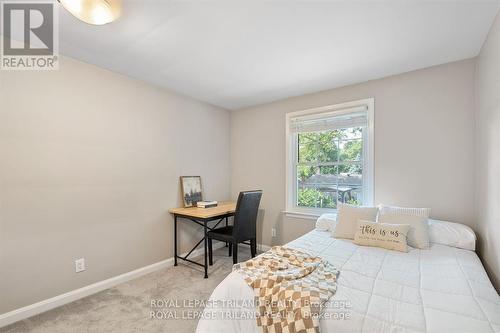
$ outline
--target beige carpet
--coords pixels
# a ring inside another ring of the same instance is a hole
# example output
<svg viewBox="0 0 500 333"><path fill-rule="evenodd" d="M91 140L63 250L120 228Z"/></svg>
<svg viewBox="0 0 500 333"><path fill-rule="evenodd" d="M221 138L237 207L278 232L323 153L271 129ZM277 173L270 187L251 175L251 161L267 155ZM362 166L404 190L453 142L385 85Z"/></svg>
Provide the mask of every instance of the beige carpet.
<svg viewBox="0 0 500 333"><path fill-rule="evenodd" d="M159 311L169 316L174 313L181 317L185 317L202 309L166 307L151 308L151 300L177 300L182 305L186 304L184 300L207 300L214 289L232 270L232 259L228 255L226 247L214 251L214 266L209 267L209 279L203 279L203 268L191 265L180 264L176 267L167 268L144 276L47 312L0 329L1 333L27 332L34 333L125 332L194 332L196 328L198 319L150 319L151 311ZM241 262L250 258L250 252L248 247L240 247L238 255ZM202 257L196 259L201 262Z"/></svg>

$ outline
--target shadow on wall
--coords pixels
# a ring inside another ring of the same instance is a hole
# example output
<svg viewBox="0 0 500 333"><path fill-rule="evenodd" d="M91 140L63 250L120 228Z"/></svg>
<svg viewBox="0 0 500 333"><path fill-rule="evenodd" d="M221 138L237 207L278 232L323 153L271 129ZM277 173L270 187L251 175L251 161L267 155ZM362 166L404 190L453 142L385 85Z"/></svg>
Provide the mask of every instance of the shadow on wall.
<svg viewBox="0 0 500 333"><path fill-rule="evenodd" d="M484 238L476 231L476 251L483 265L486 269L487 274L498 294L500 295L500 277L496 273L494 267L491 266L488 261L484 260L484 253L494 253L496 249L492 248L494 240L489 237L492 234L489 232L484 232Z"/></svg>
<svg viewBox="0 0 500 333"><path fill-rule="evenodd" d="M258 244L262 244L263 242L263 234L264 226L263 226L265 218L265 210L259 208L257 218L257 231L256 229L257 235L257 242Z"/></svg>
<svg viewBox="0 0 500 333"><path fill-rule="evenodd" d="M271 238L271 244L272 246L279 245L283 245L284 243L283 234L284 236L284 214L278 214L277 218L275 222L271 227L271 228L275 228L276 232L276 236Z"/></svg>

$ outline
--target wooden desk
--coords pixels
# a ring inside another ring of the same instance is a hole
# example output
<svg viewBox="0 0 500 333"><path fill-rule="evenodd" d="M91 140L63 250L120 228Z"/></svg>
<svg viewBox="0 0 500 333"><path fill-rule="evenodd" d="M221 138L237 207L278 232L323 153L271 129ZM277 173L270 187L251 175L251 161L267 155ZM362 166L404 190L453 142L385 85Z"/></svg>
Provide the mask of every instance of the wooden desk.
<svg viewBox="0 0 500 333"><path fill-rule="evenodd" d="M236 203L232 202L219 202L218 207L206 208L191 207L187 208L183 207L170 209L169 211L174 217L174 266L177 266L177 258L204 267L205 274L204 278L208 278L207 245L207 232L217 227L219 223L225 220L226 226L228 225L228 217L233 216L236 208ZM186 256L182 257L177 254L177 223L178 217L196 223L204 228L204 237L190 250ZM188 260L189 255L204 241L204 265L189 259ZM210 227L207 223L218 220L218 221L214 226Z"/></svg>

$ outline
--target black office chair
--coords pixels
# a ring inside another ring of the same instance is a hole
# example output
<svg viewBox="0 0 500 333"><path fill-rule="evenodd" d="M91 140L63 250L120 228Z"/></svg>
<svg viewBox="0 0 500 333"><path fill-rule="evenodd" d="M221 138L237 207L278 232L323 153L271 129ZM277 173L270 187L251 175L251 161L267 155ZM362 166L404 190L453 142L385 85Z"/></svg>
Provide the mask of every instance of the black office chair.
<svg viewBox="0 0 500 333"><path fill-rule="evenodd" d="M209 265L213 265L212 239L218 240L224 242L229 243L229 256L233 255L233 263L237 264L237 255L238 243L243 243L251 246L251 258L255 257L257 248L256 237L256 225L258 210L262 194L261 190L256 190L254 191L248 191L240 192L238 199L233 222L233 226L227 226L215 229L207 233L208 238L209 256ZM251 243L246 243L247 240Z"/></svg>

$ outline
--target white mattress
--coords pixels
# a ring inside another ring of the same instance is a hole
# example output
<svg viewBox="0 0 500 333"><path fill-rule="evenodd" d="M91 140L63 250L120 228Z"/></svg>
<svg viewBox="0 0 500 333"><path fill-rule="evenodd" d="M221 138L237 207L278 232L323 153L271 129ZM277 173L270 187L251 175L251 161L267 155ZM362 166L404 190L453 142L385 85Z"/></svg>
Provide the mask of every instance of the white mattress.
<svg viewBox="0 0 500 333"><path fill-rule="evenodd" d="M432 243L429 250L410 249L409 254L379 248L358 246L347 240L334 239L329 232L314 230L288 244L288 246L315 254L327 260L340 270L337 292L331 300L331 305L346 301L350 303L350 308L341 310L349 314L349 319L321 319L321 331L338 333L349 332L500 332L500 297L492 286L480 261L475 252ZM237 302L254 299L253 291L243 280L241 275L233 272L227 276L214 291L210 298L213 306L205 308L206 318L200 319L197 329L197 333L222 332L261 332L254 319L224 319L215 313L229 310L233 313L224 317L234 318L236 312L245 310L233 308L220 300L232 300ZM325 313L340 312L333 306L329 306Z"/></svg>

